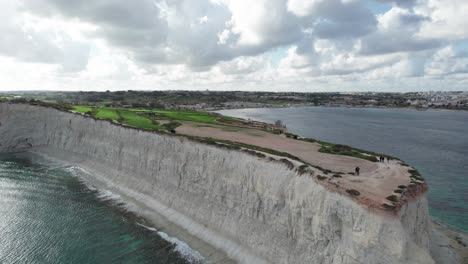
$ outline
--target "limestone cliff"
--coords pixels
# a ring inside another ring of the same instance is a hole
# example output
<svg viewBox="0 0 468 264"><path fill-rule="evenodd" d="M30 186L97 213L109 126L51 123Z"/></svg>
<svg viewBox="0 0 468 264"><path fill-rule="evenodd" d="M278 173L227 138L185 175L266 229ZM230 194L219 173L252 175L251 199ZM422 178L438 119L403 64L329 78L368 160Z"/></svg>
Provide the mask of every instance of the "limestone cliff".
<svg viewBox="0 0 468 264"><path fill-rule="evenodd" d="M435 263L429 253L429 219L426 197L422 195L402 207L397 215L386 214L365 208L346 196L327 190L311 177L299 174L283 164L255 157L240 151L224 149L173 136L156 134L118 126L111 123L53 109L26 105L0 104L0 152L17 151L32 149L78 165L93 173L104 184L112 185L130 197L141 200L182 228L225 252L232 258L242 263L373 263Z"/></svg>

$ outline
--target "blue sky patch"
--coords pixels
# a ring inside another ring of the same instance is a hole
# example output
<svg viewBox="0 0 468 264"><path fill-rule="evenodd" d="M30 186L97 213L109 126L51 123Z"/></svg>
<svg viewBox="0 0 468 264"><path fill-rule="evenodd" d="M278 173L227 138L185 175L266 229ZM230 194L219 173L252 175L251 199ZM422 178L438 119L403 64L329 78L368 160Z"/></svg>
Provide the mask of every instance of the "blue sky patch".
<svg viewBox="0 0 468 264"><path fill-rule="evenodd" d="M377 14L381 14L385 13L391 9L392 7L392 5L378 2L370 0L368 0L364 2L366 2L366 6L368 6L370 10L371 9L373 13Z"/></svg>

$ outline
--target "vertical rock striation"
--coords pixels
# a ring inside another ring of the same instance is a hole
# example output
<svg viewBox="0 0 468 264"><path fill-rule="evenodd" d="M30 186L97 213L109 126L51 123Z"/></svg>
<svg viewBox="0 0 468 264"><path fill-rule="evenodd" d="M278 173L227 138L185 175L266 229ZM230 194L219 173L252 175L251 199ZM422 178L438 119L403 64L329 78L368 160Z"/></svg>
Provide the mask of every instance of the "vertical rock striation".
<svg viewBox="0 0 468 264"><path fill-rule="evenodd" d="M195 142L184 138L145 132L135 129L118 126L106 121L99 121L76 114L61 112L54 109L24 105L0 104L0 152L19 151L32 149L66 161L73 162L91 172L102 182L113 186L126 194L150 205L154 210L201 239L226 252L231 257L242 263L322 263L326 264L355 263L389 264L394 263L434 263L429 253L429 219L426 198L422 195L405 204L396 215L368 209L347 197L326 189L309 176L300 175L283 164L258 158L243 152L224 149Z"/></svg>

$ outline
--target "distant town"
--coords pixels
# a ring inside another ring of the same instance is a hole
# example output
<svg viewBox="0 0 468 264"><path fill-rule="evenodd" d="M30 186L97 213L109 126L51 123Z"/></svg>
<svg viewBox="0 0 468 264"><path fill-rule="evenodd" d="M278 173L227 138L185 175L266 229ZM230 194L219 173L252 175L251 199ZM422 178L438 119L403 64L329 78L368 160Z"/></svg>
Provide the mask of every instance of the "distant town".
<svg viewBox="0 0 468 264"><path fill-rule="evenodd" d="M46 102L76 105L92 105L109 107L132 108L154 108L167 109L212 110L224 109L255 108L289 107L302 106L334 106L357 107L381 107L404 108L468 110L468 91L392 93L360 92L350 93L315 93L281 92L277 93L269 92L219 91L130 91L102 92L52 92L44 91L6 92L0 93L0 100L7 101L27 102L36 100Z"/></svg>

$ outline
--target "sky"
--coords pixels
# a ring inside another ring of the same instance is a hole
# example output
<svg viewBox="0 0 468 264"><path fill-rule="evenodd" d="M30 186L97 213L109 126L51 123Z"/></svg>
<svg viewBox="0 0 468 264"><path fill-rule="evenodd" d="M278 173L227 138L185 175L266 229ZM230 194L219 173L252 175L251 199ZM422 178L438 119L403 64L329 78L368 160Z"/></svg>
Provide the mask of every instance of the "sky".
<svg viewBox="0 0 468 264"><path fill-rule="evenodd" d="M468 90L468 0L184 0L104 0L82 1L56 0L0 0L0 90L14 91L20 90L230 90L326 92L377 91L396 92L442 90Z"/></svg>

